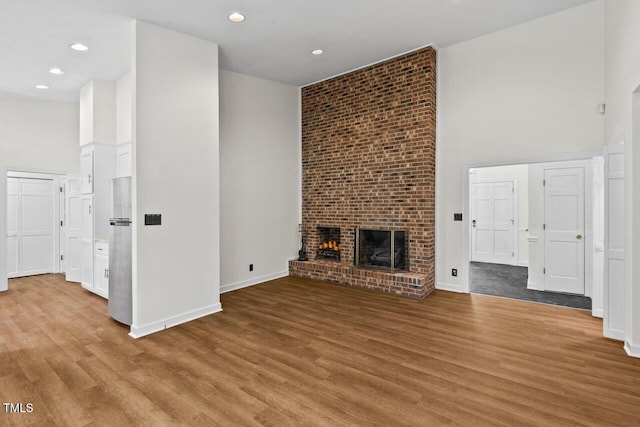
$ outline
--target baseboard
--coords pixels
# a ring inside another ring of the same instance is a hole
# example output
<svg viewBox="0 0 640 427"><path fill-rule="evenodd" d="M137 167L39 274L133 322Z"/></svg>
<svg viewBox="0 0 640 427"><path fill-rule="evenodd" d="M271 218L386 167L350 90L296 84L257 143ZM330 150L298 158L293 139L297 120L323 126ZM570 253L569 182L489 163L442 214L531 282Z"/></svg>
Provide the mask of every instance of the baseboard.
<svg viewBox="0 0 640 427"><path fill-rule="evenodd" d="M625 341L624 349L629 356L637 358L640 358L640 346L631 344L629 341Z"/></svg>
<svg viewBox="0 0 640 427"><path fill-rule="evenodd" d="M543 291L545 289L542 287L540 287L538 283L528 280L527 283L527 289Z"/></svg>
<svg viewBox="0 0 640 427"><path fill-rule="evenodd" d="M176 326L209 315L222 311L221 303L212 305L174 316L154 322L138 327L132 325L129 335L133 338L138 338Z"/></svg>
<svg viewBox="0 0 640 427"><path fill-rule="evenodd" d="M221 285L220 292L224 293L244 288L266 282L272 280L288 276L289 275L288 271L285 271L263 276L240 282L225 285Z"/></svg>
<svg viewBox="0 0 640 427"><path fill-rule="evenodd" d="M527 261L519 261L514 265L521 267L527 267L529 266Z"/></svg>
<svg viewBox="0 0 640 427"><path fill-rule="evenodd" d="M625 336L624 331L613 330L609 330L605 328L603 331L603 336L610 339L621 341L625 341Z"/></svg>
<svg viewBox="0 0 640 427"><path fill-rule="evenodd" d="M459 284L454 284L442 283L438 282L437 284L436 282L436 289L441 290L459 293L468 293L464 286Z"/></svg>
<svg viewBox="0 0 640 427"><path fill-rule="evenodd" d="M603 310L604 309L594 309L596 310L592 310L592 316L595 317L602 318L604 317Z"/></svg>

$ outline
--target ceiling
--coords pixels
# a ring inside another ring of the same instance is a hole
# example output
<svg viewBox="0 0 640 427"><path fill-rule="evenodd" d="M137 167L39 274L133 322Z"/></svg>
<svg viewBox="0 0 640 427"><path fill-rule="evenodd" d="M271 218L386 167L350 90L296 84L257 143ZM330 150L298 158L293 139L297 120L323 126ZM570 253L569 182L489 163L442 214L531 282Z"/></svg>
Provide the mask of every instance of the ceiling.
<svg viewBox="0 0 640 427"><path fill-rule="evenodd" d="M138 19L216 42L220 44L220 67L230 70L296 86L302 86L427 45L443 47L585 3L591 0L322 0L313 2L300 0L0 0L0 96L68 102L77 102L80 87L91 79L116 80L130 69L131 23ZM247 16L245 22L236 25L226 18L235 10ZM86 52L75 52L68 47L73 42L83 42L91 48ZM57 66L67 72L61 76L52 75L47 70ZM310 51L317 48L325 49L324 55L312 56ZM50 85L48 90L34 89L36 84Z"/></svg>

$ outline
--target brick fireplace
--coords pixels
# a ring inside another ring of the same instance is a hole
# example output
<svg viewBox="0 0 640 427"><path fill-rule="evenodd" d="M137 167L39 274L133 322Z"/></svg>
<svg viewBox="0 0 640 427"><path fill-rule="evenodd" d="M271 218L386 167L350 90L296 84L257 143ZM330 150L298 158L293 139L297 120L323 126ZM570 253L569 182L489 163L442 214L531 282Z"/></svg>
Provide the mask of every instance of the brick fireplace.
<svg viewBox="0 0 640 427"><path fill-rule="evenodd" d="M434 289L435 195L435 141L436 51L428 47L302 89L302 230L306 238L309 262L290 261L290 274L419 298L426 296ZM407 267L402 271L387 272L355 267L354 262L355 228L374 230L407 230ZM317 259L316 253L323 243L322 229L339 230L339 259Z"/></svg>

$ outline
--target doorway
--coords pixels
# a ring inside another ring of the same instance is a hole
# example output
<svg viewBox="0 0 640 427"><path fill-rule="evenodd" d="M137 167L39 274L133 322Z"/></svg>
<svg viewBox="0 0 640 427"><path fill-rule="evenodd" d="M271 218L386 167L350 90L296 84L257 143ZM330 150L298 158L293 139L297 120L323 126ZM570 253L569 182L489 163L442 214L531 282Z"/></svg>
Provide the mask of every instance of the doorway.
<svg viewBox="0 0 640 427"><path fill-rule="evenodd" d="M59 198L57 194L59 179L57 175L23 172L7 172L7 196L6 247L7 277L12 278L43 274L60 272L60 253Z"/></svg>
<svg viewBox="0 0 640 427"><path fill-rule="evenodd" d="M591 271L593 260L593 242L591 230L593 226L592 160L578 160L566 162L537 163L473 168L469 169L470 245L469 292L592 310L593 275Z"/></svg>

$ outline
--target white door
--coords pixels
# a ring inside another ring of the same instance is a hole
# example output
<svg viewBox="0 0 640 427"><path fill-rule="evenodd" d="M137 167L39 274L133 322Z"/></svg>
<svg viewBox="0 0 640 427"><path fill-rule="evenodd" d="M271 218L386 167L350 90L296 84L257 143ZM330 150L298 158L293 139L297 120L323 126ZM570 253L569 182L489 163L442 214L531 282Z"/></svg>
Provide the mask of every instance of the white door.
<svg viewBox="0 0 640 427"><path fill-rule="evenodd" d="M605 337L622 340L625 338L626 307L625 284L625 230L624 226L625 194L625 165L624 144L613 144L606 147L605 152L605 213L604 274L603 333Z"/></svg>
<svg viewBox="0 0 640 427"><path fill-rule="evenodd" d="M93 210L93 195L85 195L80 198L81 202L81 212L80 216L81 230L81 246L80 250L81 256L81 280L82 286L89 290L93 290L93 265L94 257Z"/></svg>
<svg viewBox="0 0 640 427"><path fill-rule="evenodd" d="M66 178L65 207L65 216L64 222L65 230L66 252L65 256L66 278L67 281L80 283L82 280L82 273L81 268L82 264L81 253L81 181L79 176L69 174Z"/></svg>
<svg viewBox="0 0 640 427"><path fill-rule="evenodd" d="M583 295L585 290L584 277L584 220L585 216L584 195L584 168L564 168L560 169L544 169L545 189L544 194L545 218L544 222L545 238L545 290L550 291L577 294Z"/></svg>
<svg viewBox="0 0 640 427"><path fill-rule="evenodd" d="M54 228L54 189L52 180L19 178L8 178L8 260L9 266L8 277L17 277L48 273L54 272L54 250L53 246L55 241Z"/></svg>
<svg viewBox="0 0 640 427"><path fill-rule="evenodd" d="M514 264L514 259L514 216L513 197L514 187L511 181L498 182L476 183L472 184L472 261L503 264Z"/></svg>

